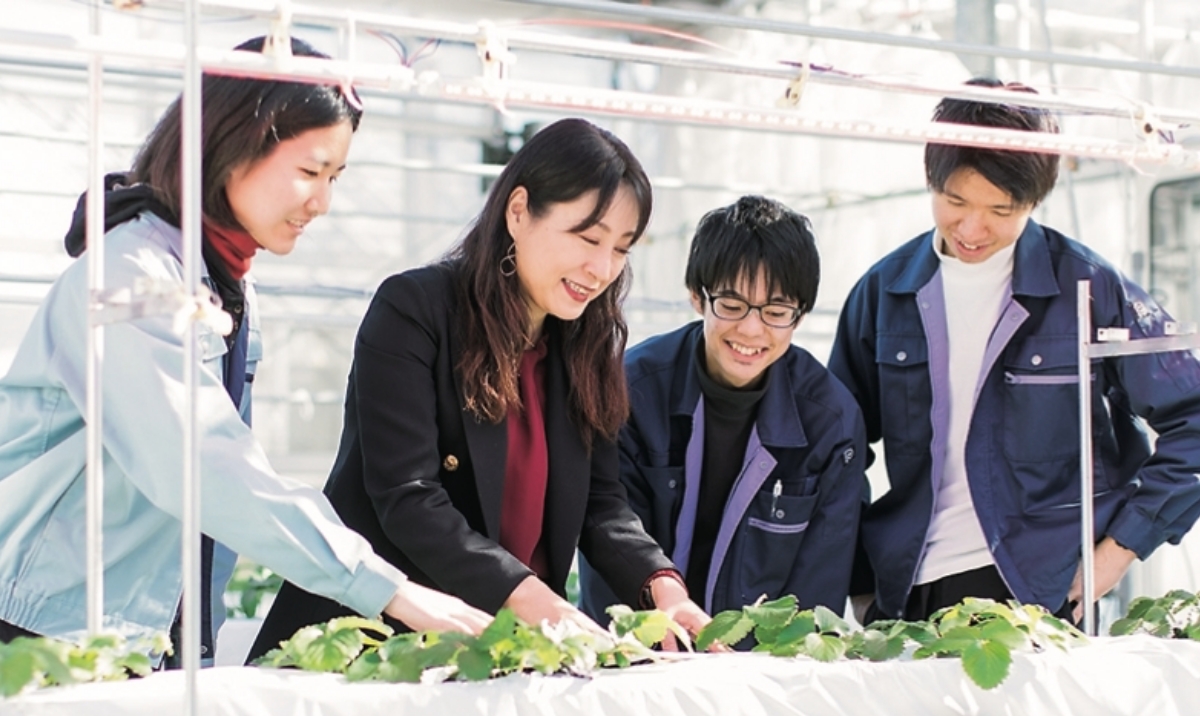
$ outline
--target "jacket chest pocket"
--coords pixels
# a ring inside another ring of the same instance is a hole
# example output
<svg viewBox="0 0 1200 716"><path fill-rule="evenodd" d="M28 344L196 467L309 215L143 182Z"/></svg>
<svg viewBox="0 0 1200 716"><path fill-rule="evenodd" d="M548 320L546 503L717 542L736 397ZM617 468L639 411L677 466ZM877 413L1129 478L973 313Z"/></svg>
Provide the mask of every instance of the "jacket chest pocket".
<svg viewBox="0 0 1200 716"><path fill-rule="evenodd" d="M876 346L876 361L880 387L879 405L881 429L887 451L895 453L926 453L933 436L930 419L931 388L928 364L928 347L924 335L879 334Z"/></svg>
<svg viewBox="0 0 1200 716"><path fill-rule="evenodd" d="M198 351L204 363L219 377L223 376L223 360L228 351L224 337L204 324L200 324L197 331Z"/></svg>
<svg viewBox="0 0 1200 716"><path fill-rule="evenodd" d="M1032 463L1073 459L1078 457L1080 444L1078 403L1079 399L1078 344L1072 336L1050 339L1029 339L1004 358L1004 450L1007 457L1014 462Z"/></svg>
<svg viewBox="0 0 1200 716"><path fill-rule="evenodd" d="M788 582L814 512L817 501L817 475L793 480L768 479L754 496L746 512L738 555L739 586L743 600L754 600L765 593L770 599L781 596L780 591Z"/></svg>

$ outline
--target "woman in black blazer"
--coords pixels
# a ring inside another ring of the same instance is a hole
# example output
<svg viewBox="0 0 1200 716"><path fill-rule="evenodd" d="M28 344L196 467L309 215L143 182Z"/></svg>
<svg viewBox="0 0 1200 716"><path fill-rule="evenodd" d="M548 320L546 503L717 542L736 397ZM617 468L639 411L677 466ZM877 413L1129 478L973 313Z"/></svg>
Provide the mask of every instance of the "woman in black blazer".
<svg viewBox="0 0 1200 716"><path fill-rule="evenodd" d="M628 507L619 478L615 436L628 411L621 358L627 331L619 306L628 283L627 253L644 231L651 209L651 187L638 161L617 137L581 119L565 119L544 128L518 151L496 181L478 218L463 240L440 262L389 277L377 291L357 335L339 452L325 491L343 521L369 539L377 552L420 583L445 591L491 613L507 606L528 623L570 619L591 629L597 627L565 599L565 585L576 546L626 603L661 608L693 634L709 619L688 597L680 575ZM251 652L251 660L304 626L348 613L341 605L287 584L281 590Z"/></svg>

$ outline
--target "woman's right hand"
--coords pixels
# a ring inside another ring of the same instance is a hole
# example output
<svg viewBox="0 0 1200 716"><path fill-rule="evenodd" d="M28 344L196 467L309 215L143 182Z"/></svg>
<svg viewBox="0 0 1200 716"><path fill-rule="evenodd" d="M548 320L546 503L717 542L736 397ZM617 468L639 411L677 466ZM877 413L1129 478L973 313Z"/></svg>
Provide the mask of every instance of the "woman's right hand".
<svg viewBox="0 0 1200 716"><path fill-rule="evenodd" d="M521 581L505 602L504 606L512 610L518 618L531 625L539 625L544 619L554 626L564 620L569 620L586 631L605 633L601 627L573 605L558 595L533 574Z"/></svg>
<svg viewBox="0 0 1200 716"><path fill-rule="evenodd" d="M467 604L457 597L406 580L392 598L384 610L386 614L402 622L415 631L450 631L478 635L493 620L490 615Z"/></svg>

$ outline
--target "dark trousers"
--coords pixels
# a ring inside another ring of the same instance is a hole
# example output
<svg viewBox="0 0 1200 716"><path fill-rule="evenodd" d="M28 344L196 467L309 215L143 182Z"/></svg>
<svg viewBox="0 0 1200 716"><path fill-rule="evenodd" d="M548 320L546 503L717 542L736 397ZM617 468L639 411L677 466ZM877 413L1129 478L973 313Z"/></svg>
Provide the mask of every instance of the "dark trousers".
<svg viewBox="0 0 1200 716"><path fill-rule="evenodd" d="M34 638L38 635L2 620L0 620L0 643L8 643L18 637L27 637Z"/></svg>
<svg viewBox="0 0 1200 716"><path fill-rule="evenodd" d="M927 620L931 615L940 609L960 603L966 597L991 599L1002 603L1014 598L994 565L984 567L946 576L936 581L914 586L911 591L903 614L898 617L887 615L881 612L875 602L870 606L865 616L866 624L877 620L900 618L909 621ZM1067 602L1055 615L1074 624L1071 612L1075 606L1074 602Z"/></svg>

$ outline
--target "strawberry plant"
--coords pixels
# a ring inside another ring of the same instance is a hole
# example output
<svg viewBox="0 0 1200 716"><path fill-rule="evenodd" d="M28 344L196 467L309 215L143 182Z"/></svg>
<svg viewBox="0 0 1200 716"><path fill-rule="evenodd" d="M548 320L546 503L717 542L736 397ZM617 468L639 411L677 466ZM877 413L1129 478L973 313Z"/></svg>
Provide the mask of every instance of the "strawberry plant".
<svg viewBox="0 0 1200 716"><path fill-rule="evenodd" d="M829 609L819 606L812 610L798 610L796 599L791 595L769 602L759 601L742 609L719 613L697 637L696 647L702 651L715 642L732 646L752 637L754 650L784 657L806 656L825 663L844 658L880 661L895 659L911 649L911 658L960 657L965 672L980 688L991 689L1007 678L1014 650L1039 651L1051 645L1062 649L1085 638L1075 628L1038 607L970 598L934 613L928 621L880 621L856 630Z"/></svg>
<svg viewBox="0 0 1200 716"><path fill-rule="evenodd" d="M1174 590L1159 598L1140 597L1132 601L1125 616L1112 624L1109 634L1116 636L1143 633L1166 638L1170 638L1200 640L1200 594L1181 590Z"/></svg>
<svg viewBox="0 0 1200 716"><path fill-rule="evenodd" d="M660 611L635 612L625 607L612 608L613 623L608 632L589 632L568 621L535 627L522 622L509 610L501 610L491 624L478 636L431 632L395 634L385 623L355 617L335 619L323 625L307 626L254 663L269 667L291 667L312 671L343 673L351 681L419 682L424 678L435 680L454 679L477 681L517 672L562 673L586 676L602 666L625 667L637 662L655 658L649 646L662 640L669 630L687 644L687 634Z"/></svg>
<svg viewBox="0 0 1200 716"><path fill-rule="evenodd" d="M153 668L153 659L164 653L171 653L171 644L165 633L151 639L130 643L120 636L111 633L89 637L77 644L43 637L34 638L19 637L6 644L0 642L0 696L8 697L26 690L58 685L98 681L124 680L134 676L146 676Z"/></svg>

